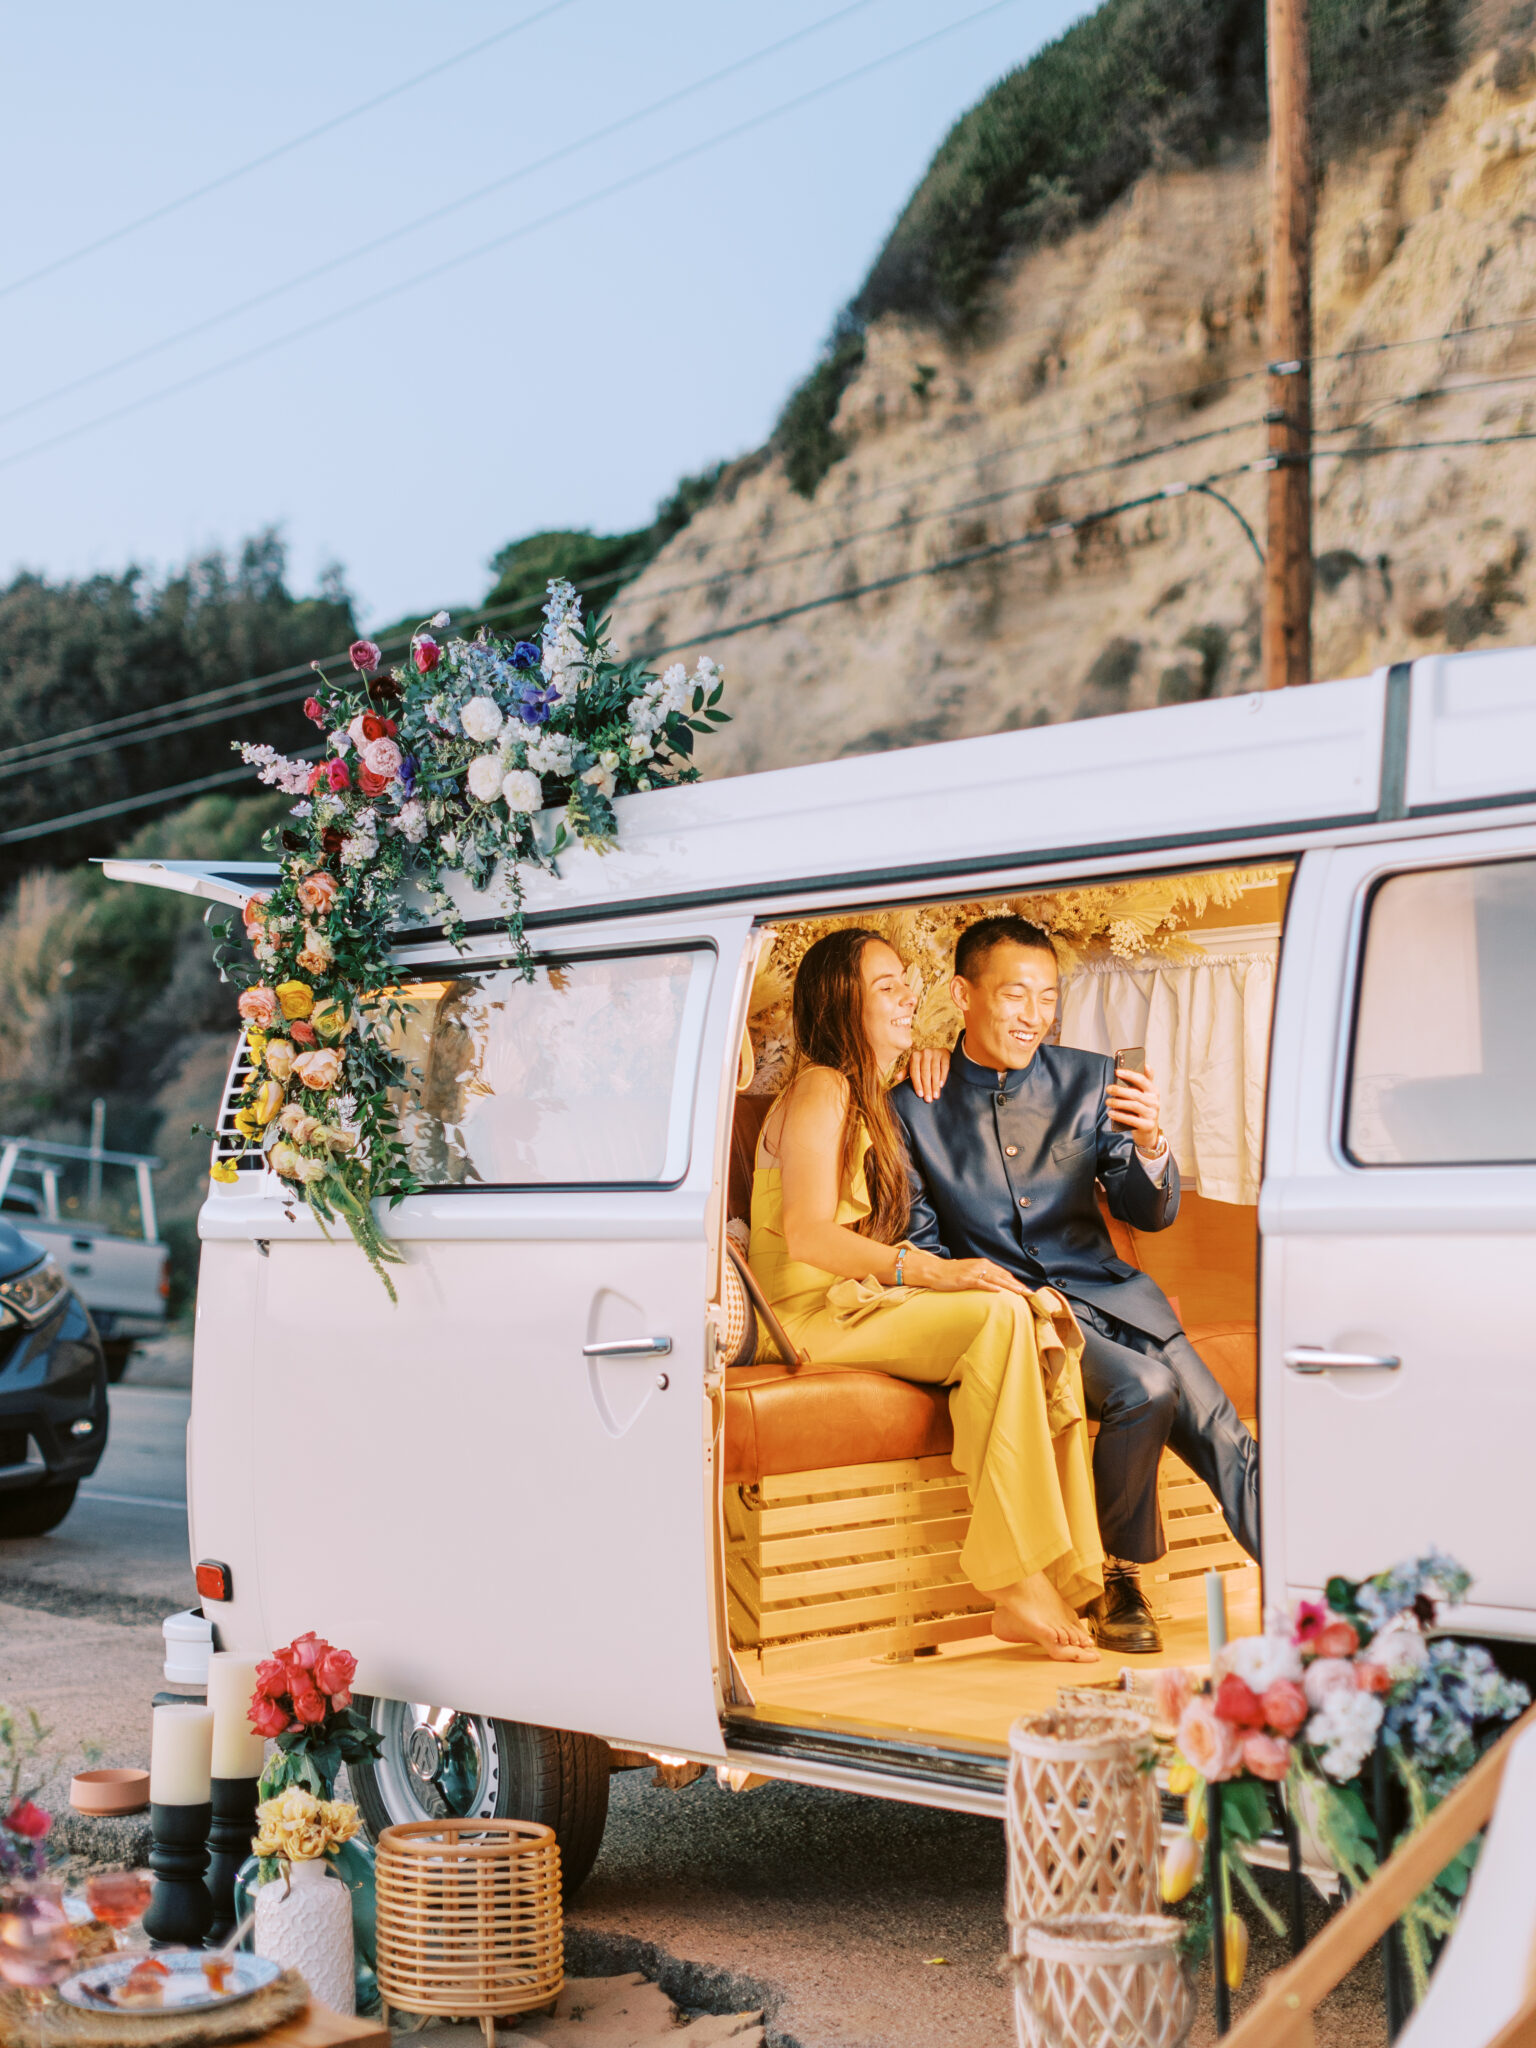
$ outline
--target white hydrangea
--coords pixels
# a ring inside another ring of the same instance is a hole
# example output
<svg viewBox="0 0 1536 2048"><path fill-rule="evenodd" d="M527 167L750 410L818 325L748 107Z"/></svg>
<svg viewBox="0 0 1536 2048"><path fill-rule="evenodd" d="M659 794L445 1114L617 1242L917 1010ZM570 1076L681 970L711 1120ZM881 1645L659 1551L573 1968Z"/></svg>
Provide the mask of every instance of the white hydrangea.
<svg viewBox="0 0 1536 2048"><path fill-rule="evenodd" d="M526 769L514 769L505 776L501 786L501 791L510 811L514 813L533 813L542 809L544 800L541 782L538 775Z"/></svg>
<svg viewBox="0 0 1536 2048"><path fill-rule="evenodd" d="M649 737L661 729L668 716L685 709L691 703L692 689L683 664L674 662L660 677L652 678L640 695L631 700L627 715L631 728Z"/></svg>
<svg viewBox="0 0 1536 2048"><path fill-rule="evenodd" d="M574 764L574 746L570 736L544 728L537 739L531 739L526 745L526 759L529 768L540 774L563 778L569 776Z"/></svg>
<svg viewBox="0 0 1536 2048"><path fill-rule="evenodd" d="M418 799L411 799L401 806L396 821L396 828L409 844L419 844L425 839L428 827L427 813L424 804Z"/></svg>
<svg viewBox="0 0 1536 2048"><path fill-rule="evenodd" d="M378 817L371 808L364 808L356 813L352 822L352 831L343 841L340 854L343 866L364 866L374 859L378 851Z"/></svg>
<svg viewBox="0 0 1536 2048"><path fill-rule="evenodd" d="M493 741L501 731L503 723L502 711L492 698L479 695L465 703L460 712L460 721L467 738L482 744Z"/></svg>
<svg viewBox="0 0 1536 2048"><path fill-rule="evenodd" d="M1356 1777L1373 1749L1384 1710L1382 1699L1370 1693L1340 1687L1329 1693L1323 1706L1306 1725L1306 1739L1318 1752L1323 1771L1340 1783Z"/></svg>
<svg viewBox="0 0 1536 2048"><path fill-rule="evenodd" d="M490 803L499 795L504 772L499 754L486 753L477 757L468 765L467 784L472 796L482 803Z"/></svg>

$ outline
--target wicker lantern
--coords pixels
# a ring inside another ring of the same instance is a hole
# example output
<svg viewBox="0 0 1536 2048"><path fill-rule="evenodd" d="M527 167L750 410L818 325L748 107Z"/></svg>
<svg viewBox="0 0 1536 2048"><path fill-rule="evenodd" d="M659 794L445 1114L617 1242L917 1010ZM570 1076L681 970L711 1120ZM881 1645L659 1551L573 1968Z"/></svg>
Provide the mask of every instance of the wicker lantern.
<svg viewBox="0 0 1536 2048"><path fill-rule="evenodd" d="M1024 1923L1065 1914L1103 1913L1142 1914L1156 1912L1160 1821L1150 1721L1121 1710L1061 1708L1018 1720L1011 1729L1007 1811L1008 1869L1007 1913L1013 1955L1020 1955L1019 1932Z"/></svg>
<svg viewBox="0 0 1536 2048"><path fill-rule="evenodd" d="M1019 2048L1182 2048L1194 2019L1194 2003L1179 1953L1182 1923L1162 1915L1071 1915L1026 1925L1021 1931L1023 1952L1015 1962L1015 2021Z"/></svg>
<svg viewBox="0 0 1536 2048"><path fill-rule="evenodd" d="M480 2019L488 2048L494 2048L494 2020L551 2005L563 1983L563 1934L559 1853L551 1828L511 1819L447 1818L389 1826L376 1845L377 1971L386 2024L390 2009L446 2017Z"/></svg>

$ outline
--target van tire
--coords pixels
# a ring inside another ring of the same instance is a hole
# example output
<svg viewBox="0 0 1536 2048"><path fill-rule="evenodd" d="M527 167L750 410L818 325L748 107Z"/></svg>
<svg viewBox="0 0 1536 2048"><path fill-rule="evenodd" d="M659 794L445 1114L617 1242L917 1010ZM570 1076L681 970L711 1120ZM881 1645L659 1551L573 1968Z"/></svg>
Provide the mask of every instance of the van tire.
<svg viewBox="0 0 1536 2048"><path fill-rule="evenodd" d="M607 1743L588 1735L487 1717L471 1717L483 1741L496 1745L495 1793L477 1810L485 1817L526 1819L552 1828L561 1852L562 1898L568 1903L592 1868L604 1834L609 1800L610 1752ZM377 1760L348 1764L348 1784L371 1839L392 1823L421 1819L427 1810L398 1788L408 1782L400 1759L387 1755ZM388 1743L398 1730L398 1708L394 1702L357 1695L353 1706Z"/></svg>
<svg viewBox="0 0 1536 2048"><path fill-rule="evenodd" d="M41 1485L0 1495L0 1539L36 1537L50 1533L66 1518L74 1505L78 1481L67 1481Z"/></svg>

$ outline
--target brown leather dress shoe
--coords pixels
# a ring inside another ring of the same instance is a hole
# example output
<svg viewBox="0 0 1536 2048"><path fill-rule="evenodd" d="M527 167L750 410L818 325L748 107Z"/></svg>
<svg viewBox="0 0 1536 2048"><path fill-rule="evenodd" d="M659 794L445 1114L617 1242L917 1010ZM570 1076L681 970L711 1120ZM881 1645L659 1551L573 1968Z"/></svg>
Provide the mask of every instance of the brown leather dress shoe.
<svg viewBox="0 0 1536 2048"><path fill-rule="evenodd" d="M1162 1649L1161 1636L1135 1571L1112 1564L1106 1568L1104 1593L1087 1609L1087 1618L1099 1647L1116 1654L1129 1655L1154 1654Z"/></svg>

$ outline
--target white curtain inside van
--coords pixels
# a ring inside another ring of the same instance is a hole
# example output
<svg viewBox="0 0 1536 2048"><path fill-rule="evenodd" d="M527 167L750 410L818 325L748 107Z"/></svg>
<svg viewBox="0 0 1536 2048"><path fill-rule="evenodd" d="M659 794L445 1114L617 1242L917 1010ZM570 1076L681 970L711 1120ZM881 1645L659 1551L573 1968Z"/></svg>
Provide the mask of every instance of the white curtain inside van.
<svg viewBox="0 0 1536 2048"><path fill-rule="evenodd" d="M1062 1044L1105 1053L1142 1044L1160 1092L1163 1123L1185 1184L1208 1199L1254 1204L1259 1194L1266 1064L1279 941L1278 931L1247 929L1205 939L1201 958L1180 962L1147 955L1134 962L1114 960L1084 965L1064 979L1060 1012Z"/></svg>

